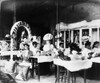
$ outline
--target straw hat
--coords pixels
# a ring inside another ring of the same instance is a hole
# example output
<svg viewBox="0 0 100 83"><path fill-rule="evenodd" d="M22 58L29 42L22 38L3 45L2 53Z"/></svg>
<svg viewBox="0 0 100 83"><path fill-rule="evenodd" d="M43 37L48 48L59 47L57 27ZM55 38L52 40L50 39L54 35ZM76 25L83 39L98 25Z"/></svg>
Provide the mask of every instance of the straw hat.
<svg viewBox="0 0 100 83"><path fill-rule="evenodd" d="M48 33L44 35L43 40L51 40L53 37L53 35L49 33Z"/></svg>
<svg viewBox="0 0 100 83"><path fill-rule="evenodd" d="M90 36L83 36L82 39L83 42L90 40Z"/></svg>

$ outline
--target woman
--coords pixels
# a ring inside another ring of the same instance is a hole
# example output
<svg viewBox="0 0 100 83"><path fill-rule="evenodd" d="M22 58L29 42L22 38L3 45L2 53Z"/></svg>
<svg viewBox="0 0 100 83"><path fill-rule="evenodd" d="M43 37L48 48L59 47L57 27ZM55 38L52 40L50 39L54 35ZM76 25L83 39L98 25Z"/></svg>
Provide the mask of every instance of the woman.
<svg viewBox="0 0 100 83"><path fill-rule="evenodd" d="M33 55L32 54L30 50L29 49L29 45L28 44L24 44L24 48L25 48L22 52L21 54L22 58L22 62L18 64L20 65L17 66L18 74L16 77L16 79L27 80L27 76L29 71L29 68L33 67L32 66L30 62L29 61L29 57Z"/></svg>
<svg viewBox="0 0 100 83"><path fill-rule="evenodd" d="M51 45L51 40L46 40L46 42L44 46L43 45L43 50L44 54L46 54L48 56L56 57L58 55L58 51L56 49L52 43Z"/></svg>
<svg viewBox="0 0 100 83"><path fill-rule="evenodd" d="M92 47L92 51L95 52L97 52L99 48L99 42L97 41L95 41Z"/></svg>
<svg viewBox="0 0 100 83"><path fill-rule="evenodd" d="M92 51L93 53L92 57L95 57L99 55L100 53L99 42L97 41L95 41L92 47Z"/></svg>
<svg viewBox="0 0 100 83"><path fill-rule="evenodd" d="M41 52L38 45L38 42L34 41L33 41L31 46L30 47L31 52L32 50L33 56L40 56L40 52Z"/></svg>
<svg viewBox="0 0 100 83"><path fill-rule="evenodd" d="M69 58L70 52L70 42L67 46L66 44L66 47L64 51L64 59L66 60L70 60L70 56Z"/></svg>
<svg viewBox="0 0 100 83"><path fill-rule="evenodd" d="M54 48L53 43L52 45L50 40L46 40L44 46L43 47L43 51L50 51Z"/></svg>
<svg viewBox="0 0 100 83"><path fill-rule="evenodd" d="M53 37L53 35L48 33L48 34L45 35L43 39L44 39L45 43L43 47L43 52L47 53L47 55L51 55L52 57L56 57L54 56L58 55L58 51L56 49L52 43L51 45L51 41Z"/></svg>
<svg viewBox="0 0 100 83"><path fill-rule="evenodd" d="M51 44L51 41L53 37L52 34L49 33L47 34L43 37L43 39L45 42L45 44L43 46L43 50L41 54L43 56L49 56L53 58L57 55L58 55L58 53L56 49L55 49L53 44ZM44 62L46 63L41 63L40 66L40 73L43 74L50 74L50 71L52 67L52 62Z"/></svg>
<svg viewBox="0 0 100 83"><path fill-rule="evenodd" d="M82 53L82 59L87 59L92 56L88 54L91 53L91 42L87 41L85 44L85 48L83 49L81 53Z"/></svg>
<svg viewBox="0 0 100 83"><path fill-rule="evenodd" d="M65 50L64 55L68 57L70 61L71 60L80 60L81 59L81 55L78 54L81 50L76 43L71 43L69 47Z"/></svg>

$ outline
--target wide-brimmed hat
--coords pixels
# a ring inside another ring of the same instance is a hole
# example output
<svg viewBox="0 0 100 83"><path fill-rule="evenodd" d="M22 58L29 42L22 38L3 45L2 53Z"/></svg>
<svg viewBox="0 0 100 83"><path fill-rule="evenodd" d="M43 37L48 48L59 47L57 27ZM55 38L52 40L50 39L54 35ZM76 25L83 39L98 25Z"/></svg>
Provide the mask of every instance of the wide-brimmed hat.
<svg viewBox="0 0 100 83"><path fill-rule="evenodd" d="M89 40L90 40L90 36L83 36L82 39L83 42L85 42Z"/></svg>
<svg viewBox="0 0 100 83"><path fill-rule="evenodd" d="M43 40L51 40L53 37L54 36L50 33L48 33L44 35Z"/></svg>

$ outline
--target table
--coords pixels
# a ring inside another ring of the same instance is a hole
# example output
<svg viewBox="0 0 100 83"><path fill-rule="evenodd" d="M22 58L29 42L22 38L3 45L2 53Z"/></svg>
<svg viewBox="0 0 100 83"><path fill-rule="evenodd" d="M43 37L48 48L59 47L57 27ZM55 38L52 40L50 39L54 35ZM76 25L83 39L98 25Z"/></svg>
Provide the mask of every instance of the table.
<svg viewBox="0 0 100 83"><path fill-rule="evenodd" d="M37 65L38 69L38 79L40 82L40 70L39 72L40 68L39 64L42 63L48 62L52 62L54 58L51 56L31 56L29 57L33 59L32 62L33 66L32 64L33 68L32 69L34 70L34 62L35 58L37 61L38 67ZM31 73L33 73L34 76L34 71Z"/></svg>
<svg viewBox="0 0 100 83"><path fill-rule="evenodd" d="M55 59L53 61L55 65L57 65L59 67L59 66L62 66L65 67L68 70L68 74L67 74L69 76L69 72L76 72L76 71L85 70L92 67L92 61L91 60L75 60L75 61L65 61L65 60L61 60L61 59ZM84 83L86 83L86 77L85 77L86 75L85 74L86 74L86 71L84 72ZM68 83L69 83L69 77L68 77ZM59 83L59 79L57 78L58 82ZM60 73L57 71L57 73ZM59 68L58 68L59 71ZM59 74L56 74L59 75ZM58 77L58 76L57 76Z"/></svg>
<svg viewBox="0 0 100 83"><path fill-rule="evenodd" d="M53 61L53 57L51 56L31 56L29 57L33 59L32 62L33 64L35 59L36 61L37 59L38 69L38 79L40 82L40 73L39 68L40 70L39 65L39 63L52 62ZM0 51L1 56L6 56L10 55L10 57L13 55L17 55L17 57L20 53L19 49L18 51L14 50L15 51ZM31 65L33 66L32 71L34 68L34 64ZM32 74L34 73L33 71Z"/></svg>
<svg viewBox="0 0 100 83"><path fill-rule="evenodd" d="M17 55L21 52L19 51L0 51L0 53L2 56L9 55Z"/></svg>
<svg viewBox="0 0 100 83"><path fill-rule="evenodd" d="M98 71L98 64L100 64L100 57L95 57L90 59L94 64L95 62L95 71ZM98 75L98 72L95 72L96 75Z"/></svg>
<svg viewBox="0 0 100 83"><path fill-rule="evenodd" d="M16 50L12 51L0 51L0 56L10 56L11 60L13 57L13 55L17 55L17 57L20 53L20 51L19 50Z"/></svg>
<svg viewBox="0 0 100 83"><path fill-rule="evenodd" d="M91 58L90 60L95 63L100 63L100 57L94 57L96 58Z"/></svg>

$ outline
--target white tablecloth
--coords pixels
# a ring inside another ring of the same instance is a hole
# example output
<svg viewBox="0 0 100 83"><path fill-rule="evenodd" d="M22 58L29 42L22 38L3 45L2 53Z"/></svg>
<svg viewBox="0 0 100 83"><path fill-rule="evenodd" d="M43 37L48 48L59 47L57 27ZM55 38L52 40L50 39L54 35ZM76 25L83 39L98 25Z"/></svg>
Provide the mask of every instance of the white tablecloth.
<svg viewBox="0 0 100 83"><path fill-rule="evenodd" d="M54 58L51 56L31 56L31 58L37 58L38 63L48 62L52 62Z"/></svg>
<svg viewBox="0 0 100 83"><path fill-rule="evenodd" d="M54 59L53 62L54 60L54 64L65 67L67 69L72 72L79 71L80 70L87 69L92 67L92 61L90 60L81 60L71 61L67 61L59 59Z"/></svg>
<svg viewBox="0 0 100 83"><path fill-rule="evenodd" d="M19 51L0 51L0 52L2 56L9 55L17 55L21 52Z"/></svg>
<svg viewBox="0 0 100 83"><path fill-rule="evenodd" d="M42 56L38 57L38 63L47 62L52 62L53 61L53 57L51 56Z"/></svg>
<svg viewBox="0 0 100 83"><path fill-rule="evenodd" d="M94 57L96 58L91 58L90 60L95 63L100 63L100 57Z"/></svg>

